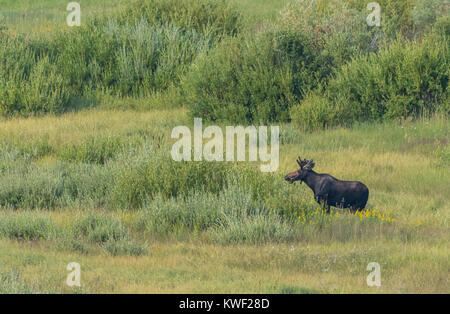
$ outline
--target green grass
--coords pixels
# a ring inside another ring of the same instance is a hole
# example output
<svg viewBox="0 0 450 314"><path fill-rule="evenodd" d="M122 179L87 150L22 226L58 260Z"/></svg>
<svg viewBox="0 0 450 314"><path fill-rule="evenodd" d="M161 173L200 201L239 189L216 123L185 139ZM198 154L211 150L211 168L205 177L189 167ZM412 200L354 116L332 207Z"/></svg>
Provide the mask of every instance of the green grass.
<svg viewBox="0 0 450 314"><path fill-rule="evenodd" d="M0 0L0 22L2 21L16 32L50 32L63 25L66 25L66 19L69 12L66 9L67 3L56 0ZM295 0L228 0L234 2L248 19L249 23L255 25L255 27L263 27L262 25L265 20L273 20L284 6ZM107 14L119 11L130 1L122 0L79 0L82 13L82 22L86 22L97 14Z"/></svg>
<svg viewBox="0 0 450 314"><path fill-rule="evenodd" d="M280 11L288 4L293 2L296 0L233 0L239 8L247 19L249 24L256 30L262 30L265 26L265 22L275 20Z"/></svg>
<svg viewBox="0 0 450 314"><path fill-rule="evenodd" d="M363 124L348 128L336 128L313 133L301 133L290 124L281 125L280 169L273 175L268 177L243 165L234 165L255 189L251 194L237 185L218 194L198 190L190 197L171 200L156 199L138 210L117 210L107 206L101 210L94 206L81 205L57 208L44 214L29 210L16 212L4 209L0 255L1 272L9 272L16 267L20 273L20 282L4 289L24 291L53 291L76 292L64 286L65 262L76 260L83 265L83 292L265 292L270 293L347 292L447 292L449 288L446 280L450 209L447 198L448 176L448 147L445 140L450 136L447 119L439 116L414 122ZM52 149L30 158L37 171L59 163L59 152L84 143L93 136L110 135L122 140L134 133L141 134L143 129L152 130L164 138L159 151L169 150L173 141L169 137L172 126L182 124L193 125L184 110L147 112L90 110L56 117L20 118L1 122L0 133L13 149L18 144L28 147L40 146L42 136ZM368 207L377 209L385 217L393 218L395 222L383 222L379 217L365 218L340 212L330 216L313 212L318 206L312 202L312 192L304 185L290 185L283 181L284 174L296 168L295 159L297 155L316 160L317 171L330 173L338 178L364 181L371 190ZM382 288L375 291L365 285L365 265L376 260L382 267ZM6 164L19 156L12 154L3 156ZM72 159L68 162L73 166L84 164L83 160ZM3 175L11 175L12 168L4 167ZM193 267L201 260L202 267ZM99 169L105 165L93 163ZM102 281L95 281L101 275Z"/></svg>
<svg viewBox="0 0 450 314"><path fill-rule="evenodd" d="M68 2L64 2L57 0L0 0L0 20L15 32L20 33L47 33L54 31L63 26L67 26L66 19L70 12L66 10ZM86 22L97 14L107 14L120 9L129 1L121 0L78 0L81 7L82 17L82 23Z"/></svg>
<svg viewBox="0 0 450 314"><path fill-rule="evenodd" d="M66 267L69 262L76 261L82 265L82 291L92 293L246 293L302 293L307 291L331 293L441 293L448 292L448 246L423 243L405 244L391 243L385 246L373 240L362 243L339 243L307 244L251 246L245 245L221 246L193 243L156 243L151 246L151 255L139 257L111 257L98 254L82 255L75 253L56 251L51 247L41 244L25 250L22 244L0 239L1 251L0 262L3 268L20 267L21 277L26 285L37 283L44 284L47 290L59 290L68 293L79 292L64 285L67 274ZM381 266L382 286L378 289L366 286L367 264L376 260ZM285 287L304 287L294 289Z"/></svg>

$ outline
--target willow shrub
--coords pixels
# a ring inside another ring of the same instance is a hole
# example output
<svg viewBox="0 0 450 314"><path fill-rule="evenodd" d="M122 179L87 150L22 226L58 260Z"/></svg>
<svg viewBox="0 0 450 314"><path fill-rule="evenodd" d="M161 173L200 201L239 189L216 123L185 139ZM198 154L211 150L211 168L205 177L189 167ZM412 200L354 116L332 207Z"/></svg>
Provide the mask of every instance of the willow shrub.
<svg viewBox="0 0 450 314"><path fill-rule="evenodd" d="M12 38L5 34L0 34L0 114L8 116L15 115L29 115L37 113L60 113L64 111L69 101L70 93L58 68L52 59L47 55L42 55L39 48L33 40L22 37Z"/></svg>
<svg viewBox="0 0 450 314"><path fill-rule="evenodd" d="M227 2L218 0L163 0L152 0L148 1L136 1L128 5L125 9L110 17L99 16L85 26L59 35L56 41L54 52L58 57L58 65L69 86L78 94L85 94L94 88L113 95L138 97L151 95L177 85L178 81L198 54L216 45L223 37L236 35L240 28L240 17L238 11Z"/></svg>
<svg viewBox="0 0 450 314"><path fill-rule="evenodd" d="M431 35L421 42L407 42L403 40L398 40L378 53L357 58L337 71L335 75L329 82L327 86L312 93L303 101L291 109L291 118L296 125L305 129L313 129L336 125L348 125L355 122L372 121L411 117L415 117L435 112L449 113L448 101L449 97L450 51L448 44L448 38L437 38Z"/></svg>
<svg viewBox="0 0 450 314"><path fill-rule="evenodd" d="M75 105L76 99L108 94L115 96L144 97L162 93L168 89L175 90L179 81L198 54L215 46L223 37L236 35L241 27L240 16L237 10L226 1L216 0L151 0L134 2L119 13L112 16L98 16L79 27L57 31L51 38L35 36L12 36L0 29L0 114L9 116L14 115L25 116L46 113L59 113L72 109Z"/></svg>
<svg viewBox="0 0 450 314"><path fill-rule="evenodd" d="M273 121L289 121L289 107L301 99L306 91L314 87L330 73L330 63L328 59L317 54L306 37L295 31L287 29L276 29L264 33L254 38L242 37L228 40L219 45L214 51L201 55L192 66L190 71L186 76L182 85L185 101L189 107L191 115L214 121L219 120L233 121L235 123L265 123Z"/></svg>
<svg viewBox="0 0 450 314"><path fill-rule="evenodd" d="M365 12L353 9L339 1L299 1L290 5L280 14L280 18L273 25L263 32L256 35L244 35L224 42L212 51L202 54L193 64L182 85L185 99L193 116L198 116L211 120L225 120L242 123L289 122L289 111L292 106L302 100L310 91L327 82L334 70L350 61L354 57L378 50L380 32L367 26Z"/></svg>
<svg viewBox="0 0 450 314"><path fill-rule="evenodd" d="M80 95L88 94L92 90L98 90L120 96L147 96L158 91L163 91L176 83L179 76L184 74L188 66L200 52L211 47L214 43L214 39L210 36L202 36L193 29L183 29L173 25L151 24L146 18L135 21L122 24L116 20L112 19L104 23L97 21L93 21L86 27L75 31L71 34L64 34L58 40L56 51L58 58L58 66L61 70L67 86L70 86L74 93Z"/></svg>

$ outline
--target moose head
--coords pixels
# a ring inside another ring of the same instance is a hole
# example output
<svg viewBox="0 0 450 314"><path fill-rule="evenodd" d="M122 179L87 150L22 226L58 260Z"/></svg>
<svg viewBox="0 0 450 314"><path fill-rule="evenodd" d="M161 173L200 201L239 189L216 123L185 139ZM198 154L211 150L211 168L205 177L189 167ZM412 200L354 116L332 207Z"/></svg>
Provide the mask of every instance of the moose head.
<svg viewBox="0 0 450 314"><path fill-rule="evenodd" d="M300 181L301 184L310 170L311 171L314 168L315 164L313 160L305 160L307 159L301 160L300 156L299 158L298 156L297 162L300 168L300 169L290 173L285 176L285 180L289 182L289 183L293 183L296 181Z"/></svg>

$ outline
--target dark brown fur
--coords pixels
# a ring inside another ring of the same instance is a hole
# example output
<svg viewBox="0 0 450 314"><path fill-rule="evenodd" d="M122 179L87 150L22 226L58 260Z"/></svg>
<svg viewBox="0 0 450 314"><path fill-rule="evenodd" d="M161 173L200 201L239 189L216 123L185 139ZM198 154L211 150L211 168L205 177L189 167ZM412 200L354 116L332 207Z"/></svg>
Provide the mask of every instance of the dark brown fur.
<svg viewBox="0 0 450 314"><path fill-rule="evenodd" d="M297 171L292 172L286 175L285 180L291 183L296 181L305 182L311 189L314 193L315 200L320 204L326 207L329 211L331 206L342 208L350 208L352 211L363 210L366 206L369 194L369 189L362 183L358 181L342 181L335 178L328 174L319 174L312 170L315 164L313 160L301 160L300 157L296 160L300 167Z"/></svg>

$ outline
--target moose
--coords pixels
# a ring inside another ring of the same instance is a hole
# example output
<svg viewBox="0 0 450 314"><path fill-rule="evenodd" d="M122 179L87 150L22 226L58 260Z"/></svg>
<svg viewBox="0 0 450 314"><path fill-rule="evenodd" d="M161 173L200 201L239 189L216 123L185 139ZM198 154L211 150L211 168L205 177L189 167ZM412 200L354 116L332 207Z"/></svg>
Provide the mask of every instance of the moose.
<svg viewBox="0 0 450 314"><path fill-rule="evenodd" d="M352 211L364 210L369 196L369 189L362 182L356 181L341 181L328 174L320 174L313 171L315 164L313 160L302 160L298 157L297 162L300 167L298 170L290 173L285 176L285 180L291 183L298 181L306 183L314 193L314 198L318 203L327 208L327 211L330 212L330 207L348 208Z"/></svg>

